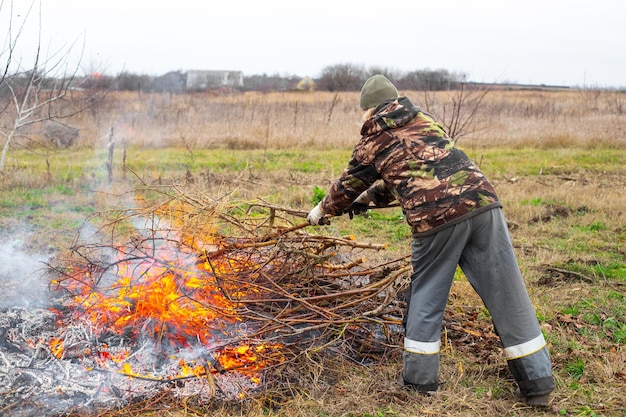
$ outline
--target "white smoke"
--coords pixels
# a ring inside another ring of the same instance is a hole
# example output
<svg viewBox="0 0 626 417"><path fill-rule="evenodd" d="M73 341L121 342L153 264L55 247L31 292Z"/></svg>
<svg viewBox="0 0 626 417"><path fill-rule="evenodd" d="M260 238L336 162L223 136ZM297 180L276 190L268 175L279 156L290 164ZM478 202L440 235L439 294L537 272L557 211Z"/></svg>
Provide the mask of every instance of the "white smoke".
<svg viewBox="0 0 626 417"><path fill-rule="evenodd" d="M41 308L49 305L49 288L44 273L46 268L45 264L52 256L26 250L25 243L28 239L28 234L21 233L7 235L0 238L0 308Z"/></svg>

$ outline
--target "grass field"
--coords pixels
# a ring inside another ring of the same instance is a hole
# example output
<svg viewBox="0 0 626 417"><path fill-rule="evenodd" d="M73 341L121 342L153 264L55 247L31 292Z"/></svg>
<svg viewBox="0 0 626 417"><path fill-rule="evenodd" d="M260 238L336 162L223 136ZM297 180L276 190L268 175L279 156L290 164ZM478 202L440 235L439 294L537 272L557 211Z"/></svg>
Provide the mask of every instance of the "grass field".
<svg viewBox="0 0 626 417"><path fill-rule="evenodd" d="M626 121L623 112L624 95L615 92L559 91L492 91L486 96L468 131L458 142L495 184L508 220L518 260L552 354L557 385L549 410L535 410L515 401L512 379L491 328L488 313L460 272L453 285L446 317L467 317L466 332L447 327L441 366L442 389L430 398L402 390L394 384L401 367L400 350L367 366L320 354L294 373L289 386L276 386L236 404L195 404L165 398L169 409L143 403L104 415L165 416L211 415L216 416L523 416L554 415L579 416L626 416ZM311 209L316 187L326 189L341 172L359 135L360 119L356 93L281 93L226 96L204 95L136 95L111 93L103 102L70 122L82 130L78 143L60 151L44 144L39 131L33 130L10 153L6 171L0 179L0 231L5 240L20 237L31 252L54 254L71 246L75 232L87 216L125 204L128 194L141 185L160 187L175 183L190 189L243 201L262 198L275 204L305 210ZM385 256L398 256L410 252L410 233L398 209L388 209L350 220L345 215L318 232L334 235L355 234L359 240L389 244ZM408 95L419 103L428 102L433 112L444 115L452 92L429 96L416 92Z"/></svg>

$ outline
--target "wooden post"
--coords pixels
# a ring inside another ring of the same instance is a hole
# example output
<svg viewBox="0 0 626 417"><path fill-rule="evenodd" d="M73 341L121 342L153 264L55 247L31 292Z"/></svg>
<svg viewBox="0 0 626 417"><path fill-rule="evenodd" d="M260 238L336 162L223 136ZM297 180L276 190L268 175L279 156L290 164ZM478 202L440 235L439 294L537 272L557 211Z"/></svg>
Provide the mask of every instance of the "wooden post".
<svg viewBox="0 0 626 417"><path fill-rule="evenodd" d="M114 146L115 142L113 136L113 127L111 127L109 133L107 149L108 147L108 159L106 163L109 184L111 184L113 180L113 162Z"/></svg>

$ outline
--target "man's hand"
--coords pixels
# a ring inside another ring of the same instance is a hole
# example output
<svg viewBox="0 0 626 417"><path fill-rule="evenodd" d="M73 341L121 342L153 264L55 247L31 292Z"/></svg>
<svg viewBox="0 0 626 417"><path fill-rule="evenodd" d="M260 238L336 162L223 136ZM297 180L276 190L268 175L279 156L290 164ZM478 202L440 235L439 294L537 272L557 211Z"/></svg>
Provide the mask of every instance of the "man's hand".
<svg viewBox="0 0 626 417"><path fill-rule="evenodd" d="M370 199L367 194L367 191L362 192L348 208L344 210L344 213L348 213L350 219L353 219L354 215L358 215L366 213L369 207Z"/></svg>
<svg viewBox="0 0 626 417"><path fill-rule="evenodd" d="M307 214L306 221L311 225L326 225L330 224L329 220L325 217L325 213L321 207L321 201Z"/></svg>

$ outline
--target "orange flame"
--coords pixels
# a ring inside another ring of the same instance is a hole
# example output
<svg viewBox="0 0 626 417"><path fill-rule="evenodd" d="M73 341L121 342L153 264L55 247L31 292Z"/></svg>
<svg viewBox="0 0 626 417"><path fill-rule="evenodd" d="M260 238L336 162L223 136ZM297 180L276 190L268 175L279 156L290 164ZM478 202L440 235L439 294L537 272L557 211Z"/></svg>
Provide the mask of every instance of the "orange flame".
<svg viewBox="0 0 626 417"><path fill-rule="evenodd" d="M218 277L243 274L249 279L255 279L258 265L249 258L221 255L210 260L206 253L199 257L195 246L203 243L196 239L191 247L169 244L174 238L156 242L147 241L154 246L143 248L117 248L117 259L110 263L116 267L103 274L93 268L82 269L74 267L69 272L70 279L52 281L54 285L69 291L72 295L66 306L71 314L66 320L87 323L98 337L106 332L133 337L148 335L160 344L166 343L177 348L201 345L214 352L219 363L224 370L234 370L249 377L254 383L260 383L259 372L268 366L285 360L280 353L281 344L265 344L216 347L228 336L229 328L243 319L237 313L239 297L251 296L255 290ZM107 362L117 363L118 372L131 377L139 376L125 360L130 352L111 353L104 346L96 351L99 365L106 366ZM180 374L174 377L201 376L208 372L204 365L180 360ZM60 358L64 351L64 340L52 339L47 342L53 355Z"/></svg>
<svg viewBox="0 0 626 417"><path fill-rule="evenodd" d="M64 345L64 340L57 338L52 338L49 342L49 346L52 354L57 358L62 358L64 351L65 343Z"/></svg>
<svg viewBox="0 0 626 417"><path fill-rule="evenodd" d="M186 267L187 259L172 259L170 254L170 259L157 261L153 259L135 263L131 261L119 261L117 274L119 278L108 288L100 289L92 282L85 280L75 282L72 289L75 294L71 303L78 308L75 313L79 319L91 322L99 332L106 330L119 334L126 333L135 336L140 332L145 332L158 339L165 337L185 346L196 340L206 344L215 339L215 333L222 331L228 325L240 320L236 313L237 304L226 297L216 282L214 274L206 271L203 264ZM88 278L88 272L83 277Z"/></svg>

